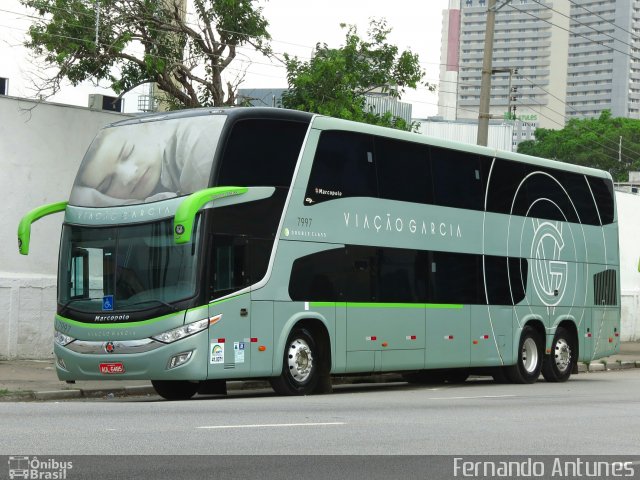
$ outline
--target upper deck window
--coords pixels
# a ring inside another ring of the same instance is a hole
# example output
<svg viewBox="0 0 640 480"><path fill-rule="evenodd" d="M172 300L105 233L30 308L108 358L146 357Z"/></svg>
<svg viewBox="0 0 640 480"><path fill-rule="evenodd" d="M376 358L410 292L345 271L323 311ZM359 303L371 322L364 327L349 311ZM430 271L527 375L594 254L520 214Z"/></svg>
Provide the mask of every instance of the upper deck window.
<svg viewBox="0 0 640 480"><path fill-rule="evenodd" d="M84 157L72 189L69 204L90 207L127 205L151 202L192 193L208 186L216 147L226 116L222 115L196 116L122 124L100 130Z"/></svg>
<svg viewBox="0 0 640 480"><path fill-rule="evenodd" d="M262 186L289 187L308 126L307 123L267 118L269 119L246 119L238 121L234 124L226 141L216 184L222 186Z"/></svg>

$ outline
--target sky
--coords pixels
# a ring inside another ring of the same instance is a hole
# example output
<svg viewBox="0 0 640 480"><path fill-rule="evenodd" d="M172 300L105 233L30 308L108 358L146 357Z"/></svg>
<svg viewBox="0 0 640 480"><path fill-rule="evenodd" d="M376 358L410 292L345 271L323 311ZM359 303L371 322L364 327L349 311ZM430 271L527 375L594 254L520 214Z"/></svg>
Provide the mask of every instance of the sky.
<svg viewBox="0 0 640 480"><path fill-rule="evenodd" d="M343 44L346 31L340 27L341 23L356 25L363 36L371 18L379 19L384 18L392 29L388 42L398 46L400 50L408 49L419 55L420 63L426 74L424 80L430 83L438 83L442 19L442 11L448 6L448 0L324 0L320 1L298 0L262 0L258 3L263 9L263 14L269 23L268 30L272 37L271 44L274 52L281 54L286 52L301 59L309 59L316 42L326 43L331 47L338 47ZM9 78L9 95L33 98L34 94L31 81L38 66L30 59L31 53L22 46L27 28L33 20L29 17L33 12L26 9L16 0L1 0L0 5L0 77ZM249 48L239 50L240 55L229 70L230 75L246 69L245 79L240 88L287 88L286 71L282 64L254 54ZM402 100L413 104L413 117L421 118L437 114L437 94L429 92L424 86L416 90L408 90ZM86 106L91 93L113 94L108 90L99 88L88 83L77 87L65 86L61 92L48 100L55 102ZM125 96L125 111L137 111L137 96L146 93L144 86Z"/></svg>

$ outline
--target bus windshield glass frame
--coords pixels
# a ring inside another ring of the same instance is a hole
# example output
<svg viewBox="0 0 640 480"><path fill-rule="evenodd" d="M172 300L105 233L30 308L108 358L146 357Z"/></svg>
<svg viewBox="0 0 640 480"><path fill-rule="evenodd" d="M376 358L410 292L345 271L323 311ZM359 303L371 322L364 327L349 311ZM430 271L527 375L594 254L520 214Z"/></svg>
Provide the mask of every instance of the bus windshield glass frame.
<svg viewBox="0 0 640 480"><path fill-rule="evenodd" d="M194 297L197 293L200 246L198 231L201 215L197 215L194 225L194 233L192 242L180 245L173 243L172 218L150 223L125 225L114 227L93 227L64 225L62 235L59 267L58 302L62 310L68 307L86 313L103 313L140 310L174 303Z"/></svg>

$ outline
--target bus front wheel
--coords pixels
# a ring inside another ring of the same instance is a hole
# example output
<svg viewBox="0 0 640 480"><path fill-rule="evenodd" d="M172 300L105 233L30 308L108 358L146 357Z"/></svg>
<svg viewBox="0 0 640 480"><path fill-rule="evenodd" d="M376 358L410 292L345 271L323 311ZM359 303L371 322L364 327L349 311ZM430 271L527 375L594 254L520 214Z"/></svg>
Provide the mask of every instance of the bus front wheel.
<svg viewBox="0 0 640 480"><path fill-rule="evenodd" d="M505 374L512 383L525 384L535 383L540 375L543 357L543 340L537 331L532 327L527 325L523 329L520 339L516 364L505 369Z"/></svg>
<svg viewBox="0 0 640 480"><path fill-rule="evenodd" d="M170 380L152 380L151 383L158 395L167 400L189 400L198 390L199 386L198 382Z"/></svg>
<svg viewBox="0 0 640 480"><path fill-rule="evenodd" d="M318 370L319 364L318 352L315 341L311 333L306 328L296 328L290 333L286 345L283 358L283 368L280 376L270 379L271 386L277 394L284 395L304 395L311 394L315 388L318 382Z"/></svg>
<svg viewBox="0 0 640 480"><path fill-rule="evenodd" d="M546 381L551 382L563 382L568 380L575 366L577 349L575 347L576 342L575 337L570 331L562 327L558 327L554 337L551 349L551 353L545 357L542 368L542 374Z"/></svg>

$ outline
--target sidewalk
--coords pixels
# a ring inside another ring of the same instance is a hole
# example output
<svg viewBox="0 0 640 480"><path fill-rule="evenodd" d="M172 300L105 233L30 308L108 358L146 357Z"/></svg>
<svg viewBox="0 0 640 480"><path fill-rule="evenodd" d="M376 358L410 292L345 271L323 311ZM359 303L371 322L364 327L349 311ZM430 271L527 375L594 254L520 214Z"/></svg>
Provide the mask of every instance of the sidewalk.
<svg viewBox="0 0 640 480"><path fill-rule="evenodd" d="M57 379L53 360L12 360L10 361L0 361L0 401L7 400L53 400L77 398L96 398L128 396L156 395L149 381L119 381L115 380L93 381L79 381L74 384L68 384ZM593 362L589 365L579 364L580 372L598 372L628 368L640 368L640 342L622 342L619 354ZM228 389L239 389L246 385L252 388L267 386L261 382L228 382ZM361 383L362 377L356 377Z"/></svg>

